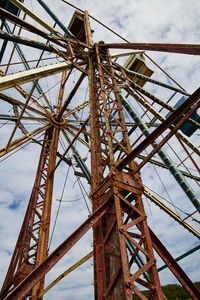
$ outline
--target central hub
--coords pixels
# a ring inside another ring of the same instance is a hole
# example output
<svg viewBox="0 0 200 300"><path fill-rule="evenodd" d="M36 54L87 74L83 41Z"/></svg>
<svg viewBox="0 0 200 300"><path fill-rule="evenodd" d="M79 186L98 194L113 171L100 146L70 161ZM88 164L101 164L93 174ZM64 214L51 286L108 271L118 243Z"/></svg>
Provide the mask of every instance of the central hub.
<svg viewBox="0 0 200 300"><path fill-rule="evenodd" d="M58 125L61 126L65 125L65 119L62 115L60 119L58 119L58 114L56 113L52 113L50 117L52 122L53 122L54 125Z"/></svg>

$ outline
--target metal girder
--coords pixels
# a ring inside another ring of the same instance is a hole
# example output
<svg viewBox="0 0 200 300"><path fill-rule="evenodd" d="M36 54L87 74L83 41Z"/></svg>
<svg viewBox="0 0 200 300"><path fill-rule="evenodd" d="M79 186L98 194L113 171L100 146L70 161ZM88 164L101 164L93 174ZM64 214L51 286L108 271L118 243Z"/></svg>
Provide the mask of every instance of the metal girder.
<svg viewBox="0 0 200 300"><path fill-rule="evenodd" d="M137 92L133 89L130 87L127 88L124 89L129 93L127 94L129 94L140 103L155 116L155 118L159 119L162 123L167 119L159 113L147 100L140 96L138 92ZM199 156L200 156L200 152L199 148L194 145L180 130L176 132L177 137L178 137L183 141Z"/></svg>
<svg viewBox="0 0 200 300"><path fill-rule="evenodd" d="M198 44L174 44L154 43L109 43L111 44L107 43L102 45L103 48L108 48L113 49L111 48L118 49L131 49L153 51L159 51L166 52L179 53L196 55L200 55L200 45Z"/></svg>
<svg viewBox="0 0 200 300"><path fill-rule="evenodd" d="M142 202L142 185L139 173L132 175L117 171L116 164L122 155L130 153L131 149L119 94L119 90L115 76L114 69L110 55L107 50L103 51L100 45L96 45L97 65L96 71L94 74L92 58L89 58L90 109L91 141L91 146L92 166L91 170L92 180L92 188L91 197L93 205L93 212L97 209L103 199L112 198L114 200L110 211L95 225L94 232L95 283L95 299L122 299L131 300L133 292L141 298L142 293L136 288L136 282L140 281L156 299L163 299L162 293L156 268L154 255L151 247L151 243L148 230L146 224L146 218ZM128 251L126 239L135 245L137 249L134 255L137 255L140 251L145 257L145 266L139 266L132 275L130 270L131 266L128 259ZM139 230L139 234L135 235L136 239L129 238L128 228ZM150 275L150 283L145 281L141 281L140 278L147 270ZM132 171L136 168L136 164L132 161L129 166ZM105 171L107 167L110 171L109 176L105 178ZM128 222L133 215L134 220ZM102 117L106 119L102 123ZM103 154L106 159L102 159ZM126 220L123 218L127 214Z"/></svg>
<svg viewBox="0 0 200 300"><path fill-rule="evenodd" d="M40 298L42 296L50 289L62 279L73 271L77 268L84 263L93 256L93 251L92 251L84 257L72 266L69 268L55 279L54 281L43 290L38 297Z"/></svg>
<svg viewBox="0 0 200 300"><path fill-rule="evenodd" d="M189 96L191 95L186 92L182 90L172 86L156 80L149 77L141 74L137 72L132 71L128 69L124 68L125 72L128 74L132 74L141 79L145 79L143 80L150 82L159 86L165 87L166 88L177 92L187 96Z"/></svg>
<svg viewBox="0 0 200 300"><path fill-rule="evenodd" d="M55 74L56 74L65 70L72 68L73 64L65 62L61 62L63 63L59 63L33 69L16 73L14 74L6 75L0 78L0 90L4 90L20 84L22 84L33 80L37 80L41 78ZM79 65L84 65L84 63L79 63Z"/></svg>
<svg viewBox="0 0 200 300"><path fill-rule="evenodd" d="M181 116L186 110L191 108L191 106L195 104L200 98L200 88L199 88L178 108L158 127L142 142L141 142L139 146L134 149L129 155L120 162L117 168L120 170L121 169L122 169L140 153L148 146L169 127L173 122L177 120L177 118Z"/></svg>
<svg viewBox="0 0 200 300"><path fill-rule="evenodd" d="M168 267L176 277L185 289L190 296L192 297L192 299L196 300L200 299L200 291L188 277L181 267L180 267L176 261L167 250L161 242L156 236L150 228L150 233L153 245L154 248L159 255L162 259L167 265Z"/></svg>
<svg viewBox="0 0 200 300"><path fill-rule="evenodd" d="M23 107L25 104L22 102L13 98L14 97L10 97L2 93L0 93L0 99L1 99L13 105L17 105L18 106ZM38 114L44 117L46 117L46 114L44 112L40 111L37 109L28 105L27 104L26 109ZM41 107L37 100L35 100L32 96L31 99L34 103L40 107Z"/></svg>
<svg viewBox="0 0 200 300"><path fill-rule="evenodd" d="M52 128L47 130L46 131L44 140L37 169L35 181L32 191L27 209L23 223L21 229L10 264L1 292L0 300L2 299L8 294L10 289L16 286L35 268L38 256L40 253L38 250L40 233L38 234L41 224L45 220L42 220L42 212L41 210L45 204L45 189L48 182L47 166L51 150L52 138Z"/></svg>
<svg viewBox="0 0 200 300"><path fill-rule="evenodd" d="M85 73L82 73L76 84L66 100L58 116L58 119L63 115L70 102L75 94L79 87L86 75Z"/></svg>
<svg viewBox="0 0 200 300"><path fill-rule="evenodd" d="M197 251L200 250L200 245L199 245L195 247L181 255L174 259L177 261L182 260L184 258ZM159 272L168 267L166 264L158 268L158 272Z"/></svg>
<svg viewBox="0 0 200 300"><path fill-rule="evenodd" d="M11 151L12 151L20 146L24 144L35 137L37 135L40 133L41 133L50 127L52 126L48 124L47 125L40 127L27 134L26 134L18 139L14 140L16 141L11 142L10 146L7 148L6 146L1 148L0 149L0 157L5 155Z"/></svg>
<svg viewBox="0 0 200 300"><path fill-rule="evenodd" d="M59 45L63 47L67 48L67 46L62 44L60 41L54 38L41 30L37 28L31 24L23 20L22 20L18 17L4 9L0 8L0 15L1 17L9 20L14 23L19 25L31 32L42 37L48 41L49 40L50 40Z"/></svg>
<svg viewBox="0 0 200 300"><path fill-rule="evenodd" d="M75 244L90 228L94 226L94 224L100 220L103 215L108 211L110 205L110 201L108 200L101 205L86 221L67 238L61 245L42 262L29 276L24 279L24 281L19 284L8 296L3 299L6 300L12 300L21 299L36 285L38 281L42 279L47 272L52 269L52 268Z"/></svg>
<svg viewBox="0 0 200 300"><path fill-rule="evenodd" d="M68 37L73 39L75 38L73 34L69 31L57 17L50 9L42 0L37 0L40 4L45 10L52 18L58 25L66 34Z"/></svg>
<svg viewBox="0 0 200 300"><path fill-rule="evenodd" d="M173 176L177 182L191 201L193 204L193 202L198 203L198 200L194 192L189 184L185 179L179 170L173 163L164 151L165 150L160 149L157 153L165 164L169 171ZM120 94L123 106L124 106L127 111L136 123L145 136L145 137L149 137L150 133L147 127L143 122L142 120L136 113L129 104L126 98L121 94ZM151 145L155 148L156 148L158 144L157 144L156 140L152 140ZM143 161L148 159L146 157Z"/></svg>
<svg viewBox="0 0 200 300"><path fill-rule="evenodd" d="M25 57L24 53L23 52L18 44L14 43L14 45L12 55L14 52L15 48L26 69L27 70L31 69L31 68ZM42 95L44 99L47 104L48 107L49 105L50 110L52 110L50 105L49 104L48 100L41 87L38 82L38 84L36 86L37 89L40 94L41 95ZM9 26L5 20L4 25L8 33L12 33L12 32ZM22 96L23 95L24 97L24 93L26 93L21 87L17 86L19 87L14 87L16 88L21 92L20 90L23 90ZM2 74L3 72L1 71L1 75L5 75L7 74Z"/></svg>
<svg viewBox="0 0 200 300"><path fill-rule="evenodd" d="M59 165L63 159L66 155L69 150L72 146L74 142L75 142L77 138L84 128L88 122L89 121L89 117L88 117L83 124L76 135L75 135L73 139L67 148L64 152L62 156L58 162L56 163L55 167L52 172L55 172L56 169Z"/></svg>
<svg viewBox="0 0 200 300"><path fill-rule="evenodd" d="M22 38L13 34L8 33L1 31L0 32L0 38L7 41L12 41L12 42L21 44L35 48L43 50L49 52L55 52L55 49L53 47L45 45L45 44L37 42L36 41L25 38Z"/></svg>
<svg viewBox="0 0 200 300"><path fill-rule="evenodd" d="M163 210L171 217L181 225L189 231L195 236L199 239L200 239L200 232L193 227L182 218L178 215L172 210L168 207L156 197L146 188L144 188L144 195L147 197Z"/></svg>
<svg viewBox="0 0 200 300"><path fill-rule="evenodd" d="M58 31L54 29L54 28L50 26L36 15L32 12L25 6L20 2L16 0L10 0L10 2L11 2L16 6L23 11L28 15L34 20L45 28L49 31L54 34L58 34Z"/></svg>

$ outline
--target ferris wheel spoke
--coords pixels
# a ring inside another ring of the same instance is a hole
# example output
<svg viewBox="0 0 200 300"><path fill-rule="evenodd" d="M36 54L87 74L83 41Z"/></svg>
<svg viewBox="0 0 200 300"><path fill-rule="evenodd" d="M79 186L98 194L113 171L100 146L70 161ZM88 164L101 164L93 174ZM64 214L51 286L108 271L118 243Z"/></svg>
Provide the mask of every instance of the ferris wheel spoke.
<svg viewBox="0 0 200 300"><path fill-rule="evenodd" d="M147 100L142 97L135 91L130 87L129 88L125 88L125 89L128 93L130 95L135 99L150 112L157 118L162 122L163 122L167 119L161 115L151 104L149 104ZM200 155L200 149L187 138L185 134L184 134L179 130L174 134L176 135L183 141L187 144L186 145L190 147L199 157Z"/></svg>
<svg viewBox="0 0 200 300"><path fill-rule="evenodd" d="M89 101L86 101L81 104L72 109L71 109L66 113L62 116L66 117L64 118L68 117L76 112L89 105Z"/></svg>
<svg viewBox="0 0 200 300"><path fill-rule="evenodd" d="M13 34L7 33L3 31L0 31L0 38L6 41L12 41L12 42L28 46L34 48L46 51L51 53L55 52L54 48L52 46L48 46L42 43L37 42L33 40L31 40L27 38L23 38Z"/></svg>
<svg viewBox="0 0 200 300"><path fill-rule="evenodd" d="M16 149L20 146L21 146L34 137L41 133L53 125L47 125L43 126L36 129L21 137L10 143L9 147L6 146L2 148L0 148L0 157L1 157L12 151Z"/></svg>
<svg viewBox="0 0 200 300"><path fill-rule="evenodd" d="M18 120L19 112L16 112L15 115L12 115L0 114L0 119L3 120L7 120L15 122ZM48 120L47 118L43 118L31 116L24 116L20 119L23 120L32 121L47 122ZM17 106L15 105L13 105L13 110L16 110Z"/></svg>
<svg viewBox="0 0 200 300"><path fill-rule="evenodd" d="M200 55L200 48L198 44L175 44L155 43L109 43L111 44L105 43L107 44L101 44L101 47L105 48L114 49L134 49L139 50L156 51L167 52L178 53L196 55Z"/></svg>
<svg viewBox="0 0 200 300"><path fill-rule="evenodd" d="M152 132L146 140L141 143L139 149L137 146L137 150L133 150L122 162L118 166L120 169L127 164L128 164L129 160L133 159L134 158L151 143L152 139L153 136L155 138L154 139L159 136L182 114L187 110L185 109L190 109L190 113L195 111L198 107L200 104L199 100L200 96L200 88L199 88L174 112L157 128ZM182 120L178 122L178 124L183 122L184 117ZM192 108L191 107L191 106L196 103L196 106ZM187 115L189 116L188 112Z"/></svg>
<svg viewBox="0 0 200 300"><path fill-rule="evenodd" d="M74 66L73 65L72 63L62 62L63 63L58 63L43 67L34 68L26 71L24 71L9 75L6 75L0 78L0 90L4 90L17 85L22 84L29 82L33 80L37 80L41 78L62 72L64 70L70 69ZM79 65L85 64L85 62L80 62Z"/></svg>
<svg viewBox="0 0 200 300"><path fill-rule="evenodd" d="M48 41L49 40L50 40L62 47L66 48L66 45L64 45L56 39L50 36L46 33L42 31L26 21L25 21L14 15L8 12L8 11L1 8L0 9L0 16L3 18L10 20L10 21L15 23L21 26L31 32L42 37ZM38 43L33 41L32 41L34 43Z"/></svg>
<svg viewBox="0 0 200 300"><path fill-rule="evenodd" d="M184 95L189 96L190 96L190 94L182 90L167 84L151 78L142 74L141 73L130 70L128 68L122 67L119 64L115 63L113 64L115 65L117 70L125 71L125 74L123 71L123 75L126 74L125 77L128 81L133 82L128 76L128 74L136 76L136 77L144 80L153 84L164 87L168 89L172 90ZM118 73L117 76L119 76L121 77Z"/></svg>
<svg viewBox="0 0 200 300"><path fill-rule="evenodd" d="M28 96L24 105L17 120L16 124L12 132L8 141L7 148L8 148L16 131L19 124L24 113L27 106L29 102L30 98L32 95L37 83L37 81L35 81Z"/></svg>
<svg viewBox="0 0 200 300"><path fill-rule="evenodd" d="M69 145L64 152L62 156L58 162L57 163L54 169L53 168L53 172L54 172L61 162L66 155L68 151L69 151L73 144L76 140L82 131L85 127L89 120L89 117L88 117L83 124L77 133L74 137L70 144Z"/></svg>
<svg viewBox="0 0 200 300"><path fill-rule="evenodd" d="M192 179L199 182L200 181L200 177L196 176L195 175L185 171L181 170L179 170L182 175L184 176ZM163 168L167 169L167 165L163 162L163 163L157 160L153 159L149 159L149 161L150 163ZM141 154L139 156L138 154L138 158L143 160L144 159L147 157Z"/></svg>
<svg viewBox="0 0 200 300"><path fill-rule="evenodd" d="M27 61L26 60L24 55L18 44L14 44L13 51L9 60L9 64L10 66L10 62L15 49L16 48L19 55L22 61L22 62L27 70L31 69ZM36 87L38 91L42 96L47 104L47 105L51 111L51 107L48 100L39 83L37 83ZM23 97L27 97L28 95L28 94L21 86L17 85L14 86L14 87ZM47 110L43 106L39 104L39 102L32 97L31 98L32 101L37 103L37 107L38 106L44 111L47 113ZM0 76L5 76L6 74L6 72L3 72L1 69L0 72ZM41 57L40 55L40 59L41 61ZM37 61L38 63L38 60ZM8 70L8 67L7 68Z"/></svg>
<svg viewBox="0 0 200 300"><path fill-rule="evenodd" d="M79 132L80 128L81 127L77 127L69 123L67 124L68 128L74 129L72 130ZM81 131L84 135L85 136L90 136L90 134L87 130L86 132L85 126L87 125L85 125L83 129ZM88 123L85 121L80 121L80 124L86 124ZM77 120L74 121L77 122ZM88 118L87 119L88 121Z"/></svg>
<svg viewBox="0 0 200 300"><path fill-rule="evenodd" d="M53 34L58 34L58 31L56 30L48 24L45 22L31 11L23 4L20 2L16 0L10 0L10 2L11 2L17 7L23 11L28 15L34 20L46 29Z"/></svg>
<svg viewBox="0 0 200 300"><path fill-rule="evenodd" d="M24 107L25 103L22 102L13 98L14 97L10 97L4 94L0 93L0 99L1 99L13 105L16 105L20 107ZM32 112L36 113L44 117L45 117L48 115L43 112L42 112L31 106L27 105L26 108L26 109L31 111ZM36 101L33 97L29 98L35 103L37 103L37 105L41 108L42 106L38 103L37 99Z"/></svg>
<svg viewBox="0 0 200 300"><path fill-rule="evenodd" d="M163 210L171 217L185 228L189 231L195 236L199 238L200 238L200 232L192 226L187 222L186 223L185 218L181 218L180 216L167 206L160 200L154 195L145 187L144 190L144 195L149 198L149 199Z"/></svg>
<svg viewBox="0 0 200 300"><path fill-rule="evenodd" d="M82 144L88 148L90 148L89 142L88 144L85 140L84 140L78 136L76 139L80 141ZM67 130L72 136L76 137L76 134L70 129L68 128L70 127L65 126L65 130Z"/></svg>
<svg viewBox="0 0 200 300"><path fill-rule="evenodd" d="M65 101L63 106L59 113L58 118L61 117L67 108L73 97L81 84L86 75L85 73L82 73L76 84L66 100Z"/></svg>

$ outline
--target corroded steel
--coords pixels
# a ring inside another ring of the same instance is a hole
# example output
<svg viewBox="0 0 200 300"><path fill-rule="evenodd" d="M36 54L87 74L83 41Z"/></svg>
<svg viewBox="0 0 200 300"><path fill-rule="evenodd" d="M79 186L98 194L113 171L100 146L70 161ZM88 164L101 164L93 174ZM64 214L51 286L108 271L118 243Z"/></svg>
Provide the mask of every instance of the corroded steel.
<svg viewBox="0 0 200 300"><path fill-rule="evenodd" d="M50 284L40 293L39 297L43 296L45 293L55 285L62 279L73 271L85 262L90 259L93 255L93 251L92 251L84 257L72 266L69 268L64 272L60 275Z"/></svg>
<svg viewBox="0 0 200 300"><path fill-rule="evenodd" d="M35 130L12 142L12 134L7 147L0 149L0 154L4 155L28 141L40 132L46 130L43 146L35 182L27 211L1 295L7 300L21 299L30 295L32 300L41 299L44 292L44 276L76 243L89 229L93 227L94 249L94 276L95 300L132 300L133 294L137 295L140 299L151 299L162 300L163 296L157 270L153 247L170 267L192 297L199 296L192 283L188 281L181 269L177 268L173 261L153 235L148 226L141 195L145 194L139 170L150 158L149 154L139 166L132 160L166 129L171 129L171 136L181 125L174 127L173 122L193 105L180 122L188 118L196 107L195 103L199 97L199 89L165 120L151 105L140 96L139 91L162 106L172 111L169 106L151 94L128 81L123 69L119 69L112 61L108 48L117 47L144 49L170 52L200 54L199 45L133 44L93 44L88 12L86 10L81 17L81 35L84 39L84 43L76 39L72 40L60 35L49 38L56 44L63 45L67 52L63 52L54 46L49 46L33 41L8 34L0 33L3 38L54 52L66 62L0 77L0 91L14 86L23 96L33 101L37 108L32 108L28 103L23 103L13 98L0 94L1 98L15 106L15 112L18 119L16 127L20 125L22 114L25 109L46 117L47 125ZM89 148L91 153L91 185L92 215L52 253L48 256L48 245L54 175L55 170L70 148L75 152L73 145L75 140L79 141ZM120 96L121 88L129 92L139 101L144 101L143 105L164 122L141 143L139 147L132 151L127 130ZM30 95L25 94L19 84L42 78L63 71L56 112L49 113L39 102ZM65 112L86 75L89 80L90 99L79 106ZM82 108L90 103L90 135L85 129L89 116L80 128L66 122L66 118ZM82 74L64 103L63 98L65 84L68 78L66 70L78 69ZM22 20L4 12L4 16L23 26L29 30L42 36L48 41L48 35ZM70 144L62 155L57 150L60 129ZM138 283L149 292L146 298L137 287ZM22 106L21 115L18 115L17 107ZM49 14L57 21L51 11L45 6ZM74 137L72 141L67 136L67 131ZM80 132L85 136L85 140L79 137ZM56 155L61 158L56 165ZM50 32L55 33L53 29L47 27ZM138 256L143 258L138 264ZM177 221L184 222L176 216ZM39 19L38 23L45 27ZM192 227L186 226L192 232ZM34 21L38 19L33 15ZM43 112L37 111L39 107ZM121 171L126 167L126 172ZM161 144L167 140L163 139Z"/></svg>
<svg viewBox="0 0 200 300"><path fill-rule="evenodd" d="M188 277L185 272L181 268L176 261L171 255L165 247L161 242L156 236L150 228L150 233L153 245L153 246L159 255L167 265L188 293L192 298L192 299L196 300L200 299L200 292L199 290Z"/></svg>
<svg viewBox="0 0 200 300"><path fill-rule="evenodd" d="M36 285L38 281L42 279L45 274L70 250L83 235L107 212L110 206L110 202L111 201L107 200L78 228L52 253L28 276L26 277L24 281L19 284L8 296L3 299L6 300L12 300L21 299Z"/></svg>
<svg viewBox="0 0 200 300"><path fill-rule="evenodd" d="M54 38L53 38L46 33L40 30L29 23L12 14L6 10L0 8L0 16L22 26L24 28L35 34L36 34L46 39L48 39L52 41L57 44L66 48L66 45L65 45L61 43L57 40Z"/></svg>
<svg viewBox="0 0 200 300"><path fill-rule="evenodd" d="M108 198L112 199L112 206L109 211L94 227L94 238L95 292L95 299L122 299L131 300L133 292L140 297L142 293L136 288L135 283L139 281L144 287L149 289L150 294L154 296L154 299L163 299L157 271L145 214L141 198L143 189L139 173L133 175L117 171L116 167L119 160L130 153L131 149L121 104L119 93L119 89L109 51L102 49L101 45L95 45L96 57L96 61L90 62L90 92L91 136L91 152L94 153L92 157L92 189L91 196L94 212L100 204ZM131 269L134 257L130 263L128 259L129 252L126 243L126 238L135 245L137 249L135 255L141 251L145 257L146 262L144 266L140 268L136 268L135 272L131 275ZM134 226L141 232L136 235L136 241L129 237L128 230L130 227L134 231ZM150 275L150 284L138 278L143 275L147 270ZM129 169L133 170L138 166L132 161L129 165ZM94 64L98 65L94 72ZM103 118L106 122L101 122Z"/></svg>
<svg viewBox="0 0 200 300"><path fill-rule="evenodd" d="M119 163L118 168L118 169L122 169L133 159L140 153L156 138L169 127L173 124L174 120L175 121L188 109L199 100L200 96L200 88L199 88L178 108L157 128L142 142L140 143L139 147L136 147L123 161Z"/></svg>
<svg viewBox="0 0 200 300"><path fill-rule="evenodd" d="M37 258L38 247L38 243L39 237L37 232L40 228L42 215L41 214L41 210L44 204L44 197L45 189L47 181L47 168L50 151L52 136L52 129L45 130L46 131L39 162L35 181L25 216L21 229L19 236L11 261L1 292L1 298L8 294L10 288L19 284L35 267L35 262Z"/></svg>
<svg viewBox="0 0 200 300"><path fill-rule="evenodd" d="M196 44L174 44L154 43L113 43L111 44L104 44L105 49L106 48L123 49L135 49L139 50L158 51L166 52L179 53L196 55L200 55L200 45Z"/></svg>
<svg viewBox="0 0 200 300"><path fill-rule="evenodd" d="M24 83L34 80L55 74L59 73L64 70L70 69L73 66L69 63L63 62L61 63L53 64L49 66L41 67L13 74L4 76L0 78L0 90L4 90L11 87L15 86L15 85Z"/></svg>
<svg viewBox="0 0 200 300"><path fill-rule="evenodd" d="M52 33L57 34L58 32L58 31L54 29L54 28L50 26L45 22L37 16L32 12L25 6L20 2L16 0L10 0L10 2L11 2L20 9L22 10L33 19L38 23L41 25L45 28Z"/></svg>

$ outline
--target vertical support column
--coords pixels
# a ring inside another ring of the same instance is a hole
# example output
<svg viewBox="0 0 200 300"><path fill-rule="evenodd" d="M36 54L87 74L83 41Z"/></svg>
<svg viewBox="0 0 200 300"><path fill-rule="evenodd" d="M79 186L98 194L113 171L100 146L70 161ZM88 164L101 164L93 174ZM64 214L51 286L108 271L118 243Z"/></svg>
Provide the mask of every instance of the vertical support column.
<svg viewBox="0 0 200 300"><path fill-rule="evenodd" d="M40 227L41 223L41 211L43 210L44 198L44 193L46 184L47 172L47 168L49 157L50 146L52 138L52 128L46 129L44 140L42 147L39 161L34 184L25 216L15 248L5 280L1 292L0 299L3 299L5 295L9 292L9 289L16 285L20 282L35 268L35 264L38 250L38 231Z"/></svg>
<svg viewBox="0 0 200 300"><path fill-rule="evenodd" d="M117 165L122 157L130 153L131 149L119 94L119 89L109 51L99 45L95 45L96 62L90 60L90 92L91 138L92 176L93 176L91 196L94 210L110 197L112 204L110 209L96 225L94 229L95 285L95 300L114 299L132 300L132 294L135 293L141 299L147 299L136 287L136 283L142 285L149 290L149 296L153 296L156 300L162 300L163 297L156 267L156 261L153 253L152 246L142 201L142 193L143 189L139 171L133 177L132 173L137 166L135 162L130 162L129 167L130 171L127 174L117 170ZM143 266L136 265L136 258L139 253L143 256L145 262ZM127 243L134 245L136 249L133 255L128 249ZM145 272L149 272L149 282L142 277ZM135 231L132 237L128 229Z"/></svg>
<svg viewBox="0 0 200 300"><path fill-rule="evenodd" d="M36 261L36 267L38 267L46 258L48 254L48 243L49 239L50 221L51 215L52 197L53 193L54 175L54 171L56 164L56 155L58 146L59 134L60 130L59 125L54 124L52 132L52 137L50 147L49 159L47 167L47 176L45 190L44 199L44 203L42 213L40 229L39 234L38 245L38 249ZM56 114L52 116L55 118L55 122L59 122L61 119L57 119L62 108L62 105L67 72L65 70L62 74L62 78L60 88L58 100L57 105ZM44 288L44 278L39 281L32 291L32 295L31 299L34 300L41 299L43 298L38 296Z"/></svg>
<svg viewBox="0 0 200 300"><path fill-rule="evenodd" d="M38 248L36 262L36 267L40 265L48 255L48 245L50 225L51 210L52 202L53 187L54 179L54 173L53 171L55 167L56 161L56 154L58 145L59 129L59 128L55 126L53 127L52 138L50 147L50 151L48 164L46 184L45 188L44 201L41 220L38 243ZM33 289L32 294L32 298L30 299L34 300L38 299L37 295L43 290L44 286L44 279L42 279Z"/></svg>

